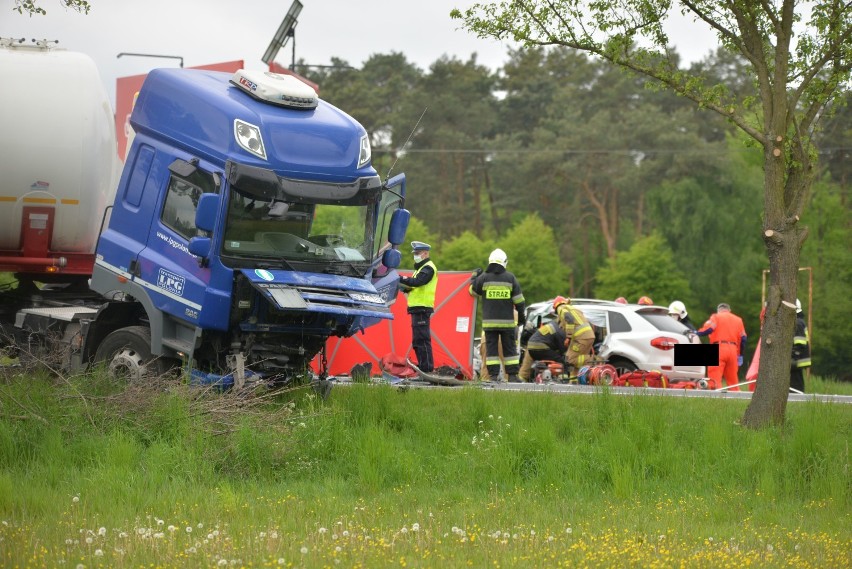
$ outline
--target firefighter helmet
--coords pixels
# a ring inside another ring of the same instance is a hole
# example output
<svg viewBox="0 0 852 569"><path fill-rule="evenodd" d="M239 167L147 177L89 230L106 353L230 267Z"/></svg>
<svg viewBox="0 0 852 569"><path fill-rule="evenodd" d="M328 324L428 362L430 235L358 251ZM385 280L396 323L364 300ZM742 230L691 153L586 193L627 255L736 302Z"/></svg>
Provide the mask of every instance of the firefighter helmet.
<svg viewBox="0 0 852 569"><path fill-rule="evenodd" d="M498 248L491 252L488 260L489 264L498 264L504 267L506 267L508 261L506 253L502 249Z"/></svg>
<svg viewBox="0 0 852 569"><path fill-rule="evenodd" d="M567 298L562 296L557 296L553 301L553 302L552 306L555 311L560 304L566 304L570 303L570 299Z"/></svg>
<svg viewBox="0 0 852 569"><path fill-rule="evenodd" d="M687 316L687 312L684 303L680 301L676 300L671 303L668 311L670 315L677 315L681 320Z"/></svg>
<svg viewBox="0 0 852 569"><path fill-rule="evenodd" d="M638 304L641 305L649 305L647 306L653 305L653 303L652 299L648 296L643 296L638 299Z"/></svg>

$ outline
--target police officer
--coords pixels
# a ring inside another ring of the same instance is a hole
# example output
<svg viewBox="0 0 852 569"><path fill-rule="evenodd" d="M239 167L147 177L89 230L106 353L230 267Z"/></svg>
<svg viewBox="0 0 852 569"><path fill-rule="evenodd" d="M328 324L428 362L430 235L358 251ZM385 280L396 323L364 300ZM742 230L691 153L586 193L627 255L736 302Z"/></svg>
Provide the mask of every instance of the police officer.
<svg viewBox="0 0 852 569"><path fill-rule="evenodd" d="M434 311L435 297L438 279L437 269L430 257L431 245L420 241L412 241L411 244L415 270L411 277L400 277L400 288L407 293L408 301L408 312L411 316L412 334L412 346L416 356L420 370L428 373L434 371L434 363L431 339L430 320Z"/></svg>
<svg viewBox="0 0 852 569"><path fill-rule="evenodd" d="M520 284L512 273L506 270L508 260L505 252L498 248L490 254L486 270L479 274L474 274L469 292L472 296L482 296L482 328L485 334L486 346L486 366L490 377L495 379L499 376L500 366L500 357L498 346L502 347L503 362L508 381L514 383L522 382L518 376L520 360L516 343L516 316L524 313L525 301Z"/></svg>

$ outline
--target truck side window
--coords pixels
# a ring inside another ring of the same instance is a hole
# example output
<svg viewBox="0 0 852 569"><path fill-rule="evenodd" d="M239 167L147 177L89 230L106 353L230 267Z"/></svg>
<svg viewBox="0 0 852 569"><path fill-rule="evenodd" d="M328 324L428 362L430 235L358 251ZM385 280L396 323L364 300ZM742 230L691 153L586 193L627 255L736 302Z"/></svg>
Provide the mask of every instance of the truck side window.
<svg viewBox="0 0 852 569"><path fill-rule="evenodd" d="M195 224L195 218L198 202L202 193L215 191L215 186L211 175L199 170L186 179L172 175L169 182L169 187L164 203L161 219L162 223L179 234L187 240L199 234Z"/></svg>
<svg viewBox="0 0 852 569"><path fill-rule="evenodd" d="M391 216L396 209L398 209L400 200L398 196L388 191L384 191L380 204L379 203L375 239L373 245L373 255L377 257L379 253L388 243L388 236Z"/></svg>

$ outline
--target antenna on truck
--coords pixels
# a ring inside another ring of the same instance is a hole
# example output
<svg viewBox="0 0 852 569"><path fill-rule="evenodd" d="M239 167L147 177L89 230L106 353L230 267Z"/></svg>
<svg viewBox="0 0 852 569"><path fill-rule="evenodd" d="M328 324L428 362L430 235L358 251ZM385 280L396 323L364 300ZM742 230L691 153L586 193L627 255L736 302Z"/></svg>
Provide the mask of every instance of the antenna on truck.
<svg viewBox="0 0 852 569"><path fill-rule="evenodd" d="M399 155L405 148L415 132L423 117L429 108L425 106L424 110L418 119L411 132L403 145L398 149L397 156L388 171L385 180L389 180L391 172L399 159Z"/></svg>

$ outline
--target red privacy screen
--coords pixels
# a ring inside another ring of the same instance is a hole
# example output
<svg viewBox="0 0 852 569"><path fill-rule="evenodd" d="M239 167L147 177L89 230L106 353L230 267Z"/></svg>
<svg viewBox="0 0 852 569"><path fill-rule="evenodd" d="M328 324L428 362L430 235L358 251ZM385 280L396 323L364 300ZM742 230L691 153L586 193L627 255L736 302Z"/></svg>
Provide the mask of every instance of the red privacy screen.
<svg viewBox="0 0 852 569"><path fill-rule="evenodd" d="M434 315L431 320L432 343L435 369L441 366L460 368L466 377L472 377L472 363L476 308L476 299L468 294L470 272L439 271ZM379 360L388 353L406 356L417 362L412 349L411 322L407 310L407 300L401 292L392 308L394 320L385 320L350 338L330 338L327 343L328 374L333 375L347 375L354 365L371 362L374 376L380 374ZM399 271L402 276L410 276L411 272ZM313 368L317 370L316 359Z"/></svg>

